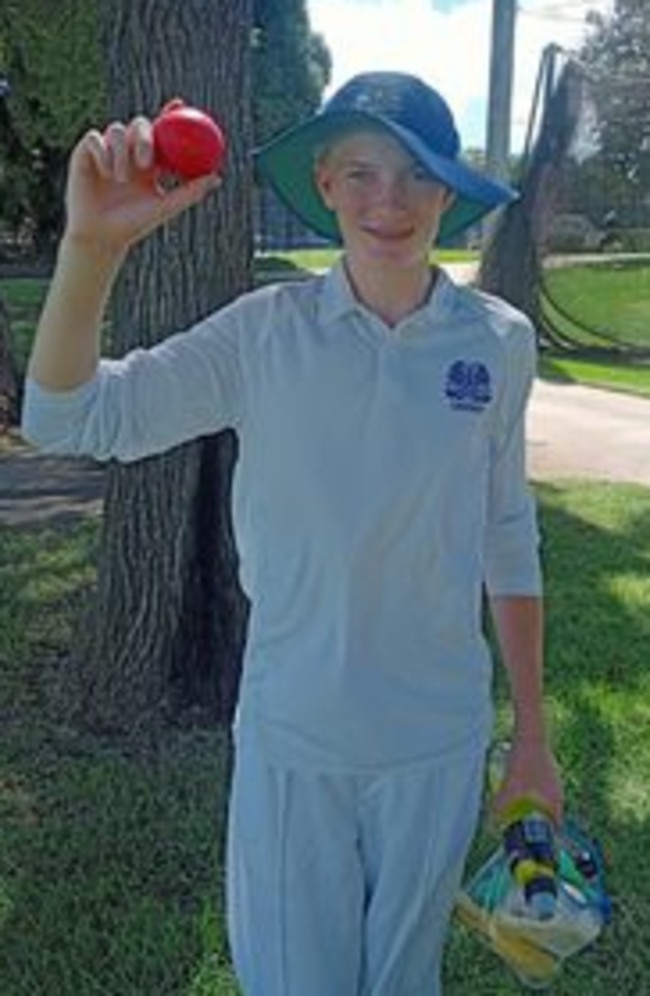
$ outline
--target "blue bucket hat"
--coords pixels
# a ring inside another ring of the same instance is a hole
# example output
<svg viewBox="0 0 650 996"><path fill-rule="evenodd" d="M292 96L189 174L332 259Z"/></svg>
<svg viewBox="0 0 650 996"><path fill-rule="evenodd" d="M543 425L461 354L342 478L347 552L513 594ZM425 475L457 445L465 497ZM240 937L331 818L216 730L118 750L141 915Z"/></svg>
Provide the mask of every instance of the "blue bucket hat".
<svg viewBox="0 0 650 996"><path fill-rule="evenodd" d="M438 92L414 76L396 72L371 72L355 76L336 92L317 114L283 133L255 152L256 166L286 205L312 230L323 237L340 242L341 238L335 214L326 207L315 184L314 167L318 151L336 136L349 130L367 127L384 129L400 142L431 175L455 193L455 200L442 216L438 241L448 241L492 209L515 200L519 195L508 186L486 177L460 159L460 140L450 108Z"/></svg>

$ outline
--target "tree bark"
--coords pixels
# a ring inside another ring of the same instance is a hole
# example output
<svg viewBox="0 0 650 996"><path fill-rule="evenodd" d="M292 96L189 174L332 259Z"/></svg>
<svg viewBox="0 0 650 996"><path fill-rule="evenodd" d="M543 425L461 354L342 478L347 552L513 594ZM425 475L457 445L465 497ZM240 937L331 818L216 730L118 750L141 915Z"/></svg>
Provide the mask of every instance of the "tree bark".
<svg viewBox="0 0 650 996"><path fill-rule="evenodd" d="M229 510L230 480L237 447L231 433L212 438L197 440L161 456L109 469L104 514L103 543L93 624L79 660L80 702L86 719L96 730L147 727L190 711L227 723L234 707L247 610L238 582ZM104 48L109 69L110 117L125 120L139 112L153 117L163 103L176 95L216 114L230 139L226 179L216 196L148 239L129 258L113 298L111 350L119 355L135 345L149 345L205 315L251 285L249 37L251 16L247 0L103 0Z"/></svg>

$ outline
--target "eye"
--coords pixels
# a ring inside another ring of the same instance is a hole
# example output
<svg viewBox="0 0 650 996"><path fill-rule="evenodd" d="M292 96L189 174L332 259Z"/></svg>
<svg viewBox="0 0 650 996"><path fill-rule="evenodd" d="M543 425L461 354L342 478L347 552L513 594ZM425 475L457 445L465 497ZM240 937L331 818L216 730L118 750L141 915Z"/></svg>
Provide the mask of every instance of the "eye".
<svg viewBox="0 0 650 996"><path fill-rule="evenodd" d="M350 165L345 171L345 178L353 183L362 184L367 184L373 181L377 174L377 170L371 166L362 164Z"/></svg>
<svg viewBox="0 0 650 996"><path fill-rule="evenodd" d="M411 167L411 175L413 179L424 182L434 183L435 181L432 175L420 164L416 163Z"/></svg>

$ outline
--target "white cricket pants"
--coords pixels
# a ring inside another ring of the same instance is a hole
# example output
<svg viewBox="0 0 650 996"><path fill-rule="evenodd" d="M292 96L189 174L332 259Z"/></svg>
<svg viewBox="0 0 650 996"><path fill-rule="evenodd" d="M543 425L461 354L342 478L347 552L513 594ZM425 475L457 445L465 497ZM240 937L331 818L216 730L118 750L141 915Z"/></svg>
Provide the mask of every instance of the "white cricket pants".
<svg viewBox="0 0 650 996"><path fill-rule="evenodd" d="M245 996L439 996L442 949L466 854L476 829L483 783L484 751L474 745L463 754L379 775L332 774L269 767L245 742L238 745L230 809L228 853L228 914L230 939L235 968Z"/></svg>

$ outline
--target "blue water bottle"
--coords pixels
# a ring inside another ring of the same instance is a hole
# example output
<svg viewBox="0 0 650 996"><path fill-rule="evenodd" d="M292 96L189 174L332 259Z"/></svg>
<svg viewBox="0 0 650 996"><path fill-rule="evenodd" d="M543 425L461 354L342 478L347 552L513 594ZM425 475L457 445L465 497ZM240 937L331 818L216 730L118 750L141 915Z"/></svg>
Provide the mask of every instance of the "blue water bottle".
<svg viewBox="0 0 650 996"><path fill-rule="evenodd" d="M525 914L537 920L551 920L556 912L558 897L558 861L554 827L552 821L533 799L522 798L509 807L503 818L502 827L502 841L511 875L523 894Z"/></svg>

